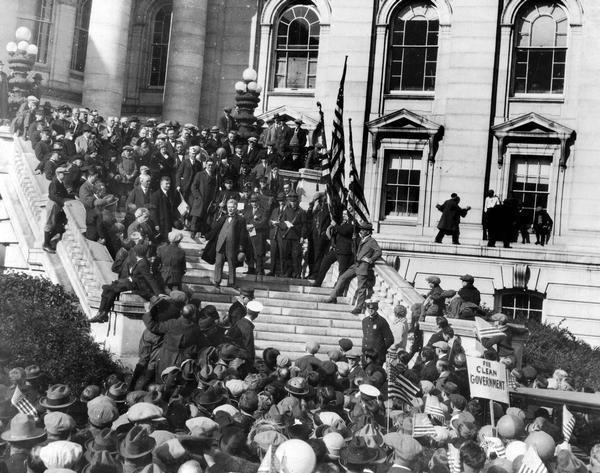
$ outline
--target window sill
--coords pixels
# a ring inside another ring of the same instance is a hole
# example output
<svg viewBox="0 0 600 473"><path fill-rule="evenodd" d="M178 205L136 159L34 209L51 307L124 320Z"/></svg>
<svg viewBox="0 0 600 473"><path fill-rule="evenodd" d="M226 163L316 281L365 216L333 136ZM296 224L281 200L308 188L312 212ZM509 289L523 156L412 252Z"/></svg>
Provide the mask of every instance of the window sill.
<svg viewBox="0 0 600 473"><path fill-rule="evenodd" d="M564 103L565 99L564 95L552 94L516 94L509 98L510 102L538 103Z"/></svg>
<svg viewBox="0 0 600 473"><path fill-rule="evenodd" d="M267 93L271 96L285 96L306 97L315 97L315 93L314 89L272 89Z"/></svg>
<svg viewBox="0 0 600 473"><path fill-rule="evenodd" d="M161 93L164 91L164 87L158 86L148 86L141 89L140 88L140 92L147 93Z"/></svg>
<svg viewBox="0 0 600 473"><path fill-rule="evenodd" d="M418 216L412 217L387 217L379 221L380 225L408 226L417 226Z"/></svg>
<svg viewBox="0 0 600 473"><path fill-rule="evenodd" d="M397 92L389 92L384 94L384 99L398 99L421 100L435 100L435 92L420 92L400 91Z"/></svg>
<svg viewBox="0 0 600 473"><path fill-rule="evenodd" d="M70 78L76 79L79 80L84 80L84 73L79 71L74 70L70 70L69 73Z"/></svg>

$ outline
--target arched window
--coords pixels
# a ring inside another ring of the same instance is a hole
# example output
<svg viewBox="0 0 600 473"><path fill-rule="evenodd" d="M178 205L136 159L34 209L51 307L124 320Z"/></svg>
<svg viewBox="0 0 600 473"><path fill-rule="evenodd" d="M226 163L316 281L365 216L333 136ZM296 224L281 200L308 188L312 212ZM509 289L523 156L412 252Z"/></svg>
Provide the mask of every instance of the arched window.
<svg viewBox="0 0 600 473"><path fill-rule="evenodd" d="M88 39L92 0L79 0L77 6L76 19L73 42L71 62L71 69L76 71L83 72L85 67Z"/></svg>
<svg viewBox="0 0 600 473"><path fill-rule="evenodd" d="M568 22L566 13L560 5L555 2L537 2L525 8L518 17L517 24L513 89L515 93L538 94L543 93L562 94L564 89L565 68L567 47Z"/></svg>
<svg viewBox="0 0 600 473"><path fill-rule="evenodd" d="M280 17L277 26L277 34L275 44L275 55L274 88L304 89L315 88L320 28L319 18L314 8L308 4L297 4L285 10Z"/></svg>
<svg viewBox="0 0 600 473"><path fill-rule="evenodd" d="M154 18L152 34L151 51L151 57L149 85L156 87L163 87L165 83L170 33L172 10L172 6L166 6L158 10Z"/></svg>
<svg viewBox="0 0 600 473"><path fill-rule="evenodd" d="M439 20L436 9L431 3L422 1L403 6L395 12L391 21L389 38L387 91L434 91L435 85L438 46Z"/></svg>
<svg viewBox="0 0 600 473"><path fill-rule="evenodd" d="M521 321L534 320L541 323L542 317L543 304L544 298L544 294L532 291L514 289L498 292L496 295L496 306L499 311L511 318Z"/></svg>
<svg viewBox="0 0 600 473"><path fill-rule="evenodd" d="M38 49L37 62L46 64L51 40L51 35L53 16L54 0L34 0L34 17L20 17L19 26L27 26L32 32L32 43L37 45Z"/></svg>

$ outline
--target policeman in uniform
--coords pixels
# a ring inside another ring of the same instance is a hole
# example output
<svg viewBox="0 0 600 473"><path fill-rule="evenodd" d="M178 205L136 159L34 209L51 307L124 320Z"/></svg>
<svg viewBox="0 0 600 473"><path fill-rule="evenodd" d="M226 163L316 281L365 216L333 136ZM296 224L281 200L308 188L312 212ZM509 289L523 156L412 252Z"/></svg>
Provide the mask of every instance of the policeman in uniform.
<svg viewBox="0 0 600 473"><path fill-rule="evenodd" d="M362 327L363 333L362 346L363 354L368 348L376 352L378 358L377 362L381 365L385 361L388 348L394 343L394 338L388 323L385 318L378 314L378 301L370 299L365 302L366 310L366 316L362 321Z"/></svg>

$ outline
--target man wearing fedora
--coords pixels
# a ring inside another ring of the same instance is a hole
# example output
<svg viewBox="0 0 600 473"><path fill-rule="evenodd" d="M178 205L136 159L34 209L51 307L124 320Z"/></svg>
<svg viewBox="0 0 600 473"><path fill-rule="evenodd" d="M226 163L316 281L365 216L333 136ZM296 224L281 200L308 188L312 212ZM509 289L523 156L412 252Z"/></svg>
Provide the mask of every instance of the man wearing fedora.
<svg viewBox="0 0 600 473"><path fill-rule="evenodd" d="M227 134L231 131L236 131L238 128L237 124L235 120L231 114L233 108L229 107L225 107L223 110L223 115L220 116L218 120L218 128L222 134Z"/></svg>
<svg viewBox="0 0 600 473"><path fill-rule="evenodd" d="M390 432L383 437L384 443L394 451L393 463L386 473L404 473L418 471L421 467L421 458L423 449L420 443L412 437L398 432Z"/></svg>
<svg viewBox="0 0 600 473"><path fill-rule="evenodd" d="M4 459L4 463L10 473L27 473L26 464L29 454L33 447L42 443L46 437L46 433L44 429L36 426L34 418L20 412L11 419L9 428L1 434L1 439L9 443L9 449L8 458Z"/></svg>
<svg viewBox="0 0 600 473"><path fill-rule="evenodd" d="M367 222L360 223L359 232L360 240L356 254L355 262L347 271L340 275L326 302L331 303L335 303L338 296L347 285L352 278L357 277L357 288L355 293L356 301L355 307L350 313L357 315L362 313L366 299L371 291L375 281L374 270L375 263L382 256L382 251L377 242L372 236L373 230L372 224Z"/></svg>
<svg viewBox="0 0 600 473"><path fill-rule="evenodd" d="M303 156L307 142L307 138L308 134L307 130L302 128L304 122L299 118L294 121L295 127L292 131L289 143L292 152L296 152Z"/></svg>

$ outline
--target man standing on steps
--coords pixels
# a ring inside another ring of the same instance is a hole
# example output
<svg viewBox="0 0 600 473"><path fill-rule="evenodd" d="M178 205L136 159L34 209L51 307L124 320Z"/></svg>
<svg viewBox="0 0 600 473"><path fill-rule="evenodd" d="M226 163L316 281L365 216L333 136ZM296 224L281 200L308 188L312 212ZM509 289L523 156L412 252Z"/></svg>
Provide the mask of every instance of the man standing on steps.
<svg viewBox="0 0 600 473"><path fill-rule="evenodd" d="M360 240L356 254L356 262L342 274L339 277L326 302L331 303L336 303L337 297L352 278L357 277L356 306L351 313L356 315L362 313L364 304L368 294L372 289L375 281L374 268L375 262L381 257L382 252L376 240L372 237L373 227L371 223L364 222L359 225L359 232Z"/></svg>
<svg viewBox="0 0 600 473"><path fill-rule="evenodd" d="M238 253L243 252L242 244L246 230L245 221L237 212L237 201L231 198L227 203L227 214L220 218L215 224L214 230L216 231L216 252L214 272L213 285L218 288L220 285L224 263L227 261L228 265L228 285L233 288L236 283L236 277L235 273L237 264Z"/></svg>
<svg viewBox="0 0 600 473"><path fill-rule="evenodd" d="M368 348L376 352L378 358L377 363L382 365L386 358L387 351L394 342L394 337L388 323L385 318L378 314L378 301L370 299L365 302L366 308L366 316L362 321L362 327L363 333L362 346L363 354Z"/></svg>
<svg viewBox="0 0 600 473"><path fill-rule="evenodd" d="M254 299L254 291L251 289L242 288L239 290L240 294L234 297L234 301L228 310L229 324L233 325L246 316L247 312L247 307L248 303Z"/></svg>
<svg viewBox="0 0 600 473"><path fill-rule="evenodd" d="M249 360L250 368L252 369L254 365L255 352L254 337L254 321L263 309L263 304L257 301L250 301L247 305L247 314L233 326L229 333L231 339L234 344L246 350L249 354L250 359Z"/></svg>

